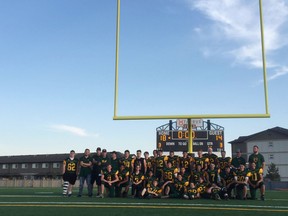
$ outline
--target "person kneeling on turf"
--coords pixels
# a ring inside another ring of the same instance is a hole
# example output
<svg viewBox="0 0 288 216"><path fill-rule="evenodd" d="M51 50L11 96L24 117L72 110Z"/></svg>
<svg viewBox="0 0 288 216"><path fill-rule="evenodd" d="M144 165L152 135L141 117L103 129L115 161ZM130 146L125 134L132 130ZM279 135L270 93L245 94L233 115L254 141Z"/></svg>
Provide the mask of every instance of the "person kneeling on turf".
<svg viewBox="0 0 288 216"><path fill-rule="evenodd" d="M100 197L102 198L104 197L103 192L104 194L104 187L108 190L109 194L108 196L110 197L114 197L115 195L115 183L118 182L119 179L117 173L118 175L118 171L116 171L112 170L112 167L109 163L107 166L107 169L103 171L102 169L101 174L101 183L102 181L101 188L101 192Z"/></svg>
<svg viewBox="0 0 288 216"><path fill-rule="evenodd" d="M141 194L142 197L145 198L161 198L162 188L157 185L159 184L157 179L155 179L153 180L151 185L149 185L149 187L144 188Z"/></svg>
<svg viewBox="0 0 288 216"><path fill-rule="evenodd" d="M193 183L190 183L188 187L186 189L186 194L190 200L197 198L197 189Z"/></svg>
<svg viewBox="0 0 288 216"><path fill-rule="evenodd" d="M234 177L234 173L231 170L229 166L226 166L225 168L225 172L222 173L221 182L222 180L222 185L226 188L227 192L229 198L234 198L231 194L234 189L236 184L235 182L236 182Z"/></svg>
<svg viewBox="0 0 288 216"><path fill-rule="evenodd" d="M253 161L250 166L251 166L247 174L248 178L249 178L248 181L251 197L251 199L255 200L256 198L256 192L260 187L261 199L262 200L264 201L265 187L263 180L263 170L262 168L258 169L256 169L256 165Z"/></svg>
<svg viewBox="0 0 288 216"><path fill-rule="evenodd" d="M132 189L132 196L136 198L139 198L144 187L144 181L145 179L144 174L140 172L141 167L138 165L136 165L136 171L131 175Z"/></svg>
<svg viewBox="0 0 288 216"><path fill-rule="evenodd" d="M247 197L247 186L248 182L247 171L246 172L245 167L242 163L240 166L240 169L235 172L236 194L236 198L239 199L246 199Z"/></svg>
<svg viewBox="0 0 288 216"><path fill-rule="evenodd" d="M125 189L123 193L122 194L123 197L126 197L128 193L129 187L129 171L126 169L124 164L121 164L120 167L119 174L118 172L119 181L116 183L115 188L116 193L116 197L121 197L122 188L124 187Z"/></svg>
<svg viewBox="0 0 288 216"><path fill-rule="evenodd" d="M199 183L196 184L197 191L197 195L194 197L197 198L212 199L221 200L220 196L221 188L215 185L213 185L206 183L202 177L199 178ZM228 198L228 195L227 196Z"/></svg>

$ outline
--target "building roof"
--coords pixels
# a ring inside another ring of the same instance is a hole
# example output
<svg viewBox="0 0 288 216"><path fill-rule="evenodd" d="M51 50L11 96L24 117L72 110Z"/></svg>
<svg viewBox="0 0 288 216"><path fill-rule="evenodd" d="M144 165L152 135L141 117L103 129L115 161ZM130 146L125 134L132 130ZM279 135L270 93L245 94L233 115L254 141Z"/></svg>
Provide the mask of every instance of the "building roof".
<svg viewBox="0 0 288 216"><path fill-rule="evenodd" d="M67 154L56 154L38 155L28 155L10 156L0 156L0 163L4 164L3 163L7 164L12 163L43 163L56 162L60 162L67 158L70 155L66 153Z"/></svg>
<svg viewBox="0 0 288 216"><path fill-rule="evenodd" d="M256 133L251 135L245 136L240 136L239 138L229 142L227 142L233 145L234 144L247 142L253 140L253 141L262 140L269 137L271 139L275 139L284 138L288 139L288 129L283 128L279 127L276 127L268 129L267 130Z"/></svg>
<svg viewBox="0 0 288 216"><path fill-rule="evenodd" d="M0 156L0 164L4 164L21 163L46 163L57 162L61 162L68 157L69 157L69 153L64 153L66 154L54 154L34 155L28 155L8 156ZM123 154L119 152L115 152L117 153L117 157L119 158L123 157ZM79 158L83 156L85 154L81 153L80 153L75 155L77 156L75 157ZM108 152L108 157L109 157L111 153ZM91 156L95 155L92 152Z"/></svg>

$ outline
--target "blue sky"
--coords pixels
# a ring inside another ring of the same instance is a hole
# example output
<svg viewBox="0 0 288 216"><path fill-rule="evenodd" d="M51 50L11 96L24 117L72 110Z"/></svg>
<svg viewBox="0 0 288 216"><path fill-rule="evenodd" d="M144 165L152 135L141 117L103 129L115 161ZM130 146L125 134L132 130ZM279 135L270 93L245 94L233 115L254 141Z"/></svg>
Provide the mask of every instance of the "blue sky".
<svg viewBox="0 0 288 216"><path fill-rule="evenodd" d="M8 1L0 0L0 151L0 155L43 154L48 153L64 153L74 148L77 152L83 152L86 147L93 151L99 146L109 151L130 149L133 153L138 149L152 151L156 145L156 127L169 122L165 120L129 121L113 121L116 5L116 0L60 0L14 0ZM263 88L258 0L218 0L121 0L120 62L119 67L119 115L217 114L256 113L265 113ZM269 100L270 119L212 119L211 121L224 127L226 148L230 151L228 142L244 135L248 135L277 126L288 128L287 117L288 50L288 0L263 0Z"/></svg>

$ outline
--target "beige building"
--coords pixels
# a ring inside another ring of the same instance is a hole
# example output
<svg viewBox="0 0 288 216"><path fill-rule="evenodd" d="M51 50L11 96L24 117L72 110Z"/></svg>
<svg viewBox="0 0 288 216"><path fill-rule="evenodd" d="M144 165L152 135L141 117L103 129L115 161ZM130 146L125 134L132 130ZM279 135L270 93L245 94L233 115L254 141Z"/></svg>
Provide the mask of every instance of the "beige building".
<svg viewBox="0 0 288 216"><path fill-rule="evenodd" d="M8 156L0 156L0 179L62 179L63 160L69 157L69 152L65 154L57 154L35 155L30 155ZM119 158L123 157L123 153L117 152L117 157ZM84 155L83 153L81 153L76 155L77 159ZM109 158L111 153L111 152L107 154Z"/></svg>
<svg viewBox="0 0 288 216"><path fill-rule="evenodd" d="M236 152L239 148L242 152L242 156L248 161L249 155L253 153L253 146L256 145L259 147L259 152L265 157L266 167L264 171L264 176L266 175L268 166L269 164L274 163L278 167L280 176L281 176L281 181L288 181L288 129L283 128L279 127L275 127L261 132L246 136L241 136L237 139L229 142L232 148L232 157L236 157Z"/></svg>
<svg viewBox="0 0 288 216"><path fill-rule="evenodd" d="M19 179L28 179L57 178L62 178L62 168L63 160L69 156L69 154L50 154L48 155L31 155L9 156L0 156L0 179L3 178L3 179L7 178L10 179L14 178Z"/></svg>

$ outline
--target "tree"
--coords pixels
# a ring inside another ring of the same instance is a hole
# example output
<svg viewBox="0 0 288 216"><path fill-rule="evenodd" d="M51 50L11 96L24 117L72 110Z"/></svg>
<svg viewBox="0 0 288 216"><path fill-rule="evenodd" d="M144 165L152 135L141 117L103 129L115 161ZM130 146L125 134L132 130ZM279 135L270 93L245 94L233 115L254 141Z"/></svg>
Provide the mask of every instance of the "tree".
<svg viewBox="0 0 288 216"><path fill-rule="evenodd" d="M272 181L280 181L280 177L279 170L274 163L271 163L268 167L266 176L264 177L270 179Z"/></svg>

